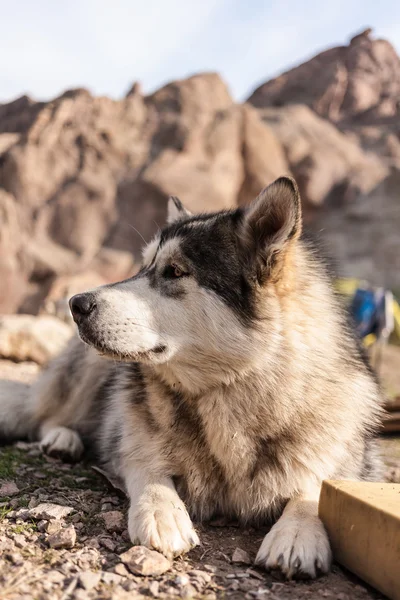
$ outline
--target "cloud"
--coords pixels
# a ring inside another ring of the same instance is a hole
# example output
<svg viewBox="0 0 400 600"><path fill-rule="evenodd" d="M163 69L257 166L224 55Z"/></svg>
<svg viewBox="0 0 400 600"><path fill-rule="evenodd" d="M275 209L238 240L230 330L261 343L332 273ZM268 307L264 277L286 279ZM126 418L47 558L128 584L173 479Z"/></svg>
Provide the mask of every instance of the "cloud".
<svg viewBox="0 0 400 600"><path fill-rule="evenodd" d="M241 99L247 96L256 84L307 59L326 47L346 43L352 34L369 25L375 26L377 35L386 37L394 42L400 40L400 9L396 0L380 0L379 4L370 2L341 0L321 5L320 0L282 0L274 3L263 0L203 0L199 2L183 0L70 0L66 4L49 0L21 0L2 6L2 24L0 66L0 102L25 93L44 99L58 95L67 88L84 86L95 93L120 97L134 80L140 80L145 90L150 91L172 79L181 78L198 71L211 70L220 72L229 85L235 97Z"/></svg>

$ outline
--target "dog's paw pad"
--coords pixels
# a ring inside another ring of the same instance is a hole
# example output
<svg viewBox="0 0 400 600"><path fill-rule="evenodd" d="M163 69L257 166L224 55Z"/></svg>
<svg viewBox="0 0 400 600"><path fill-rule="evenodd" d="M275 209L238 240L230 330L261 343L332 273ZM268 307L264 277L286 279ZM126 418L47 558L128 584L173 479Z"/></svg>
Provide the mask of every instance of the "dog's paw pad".
<svg viewBox="0 0 400 600"><path fill-rule="evenodd" d="M314 578L329 571L331 563L331 551L327 535L323 526L319 519L304 522L298 521L287 523L278 521L264 539L256 558L256 563L267 570L280 569L287 578Z"/></svg>
<svg viewBox="0 0 400 600"><path fill-rule="evenodd" d="M65 427L60 426L49 430L41 441L40 445L43 451L50 456L60 458L64 460L71 460L75 461L80 459L84 451L84 447L78 434L74 431Z"/></svg>

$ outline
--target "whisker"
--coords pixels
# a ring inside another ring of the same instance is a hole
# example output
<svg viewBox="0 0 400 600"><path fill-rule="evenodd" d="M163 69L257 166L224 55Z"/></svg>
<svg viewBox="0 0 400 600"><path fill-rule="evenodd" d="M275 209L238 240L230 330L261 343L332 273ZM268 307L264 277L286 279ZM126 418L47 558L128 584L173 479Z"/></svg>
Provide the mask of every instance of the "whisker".
<svg viewBox="0 0 400 600"><path fill-rule="evenodd" d="M132 225L128 223L128 226L132 228L141 238L146 245L147 243L145 239L141 233Z"/></svg>

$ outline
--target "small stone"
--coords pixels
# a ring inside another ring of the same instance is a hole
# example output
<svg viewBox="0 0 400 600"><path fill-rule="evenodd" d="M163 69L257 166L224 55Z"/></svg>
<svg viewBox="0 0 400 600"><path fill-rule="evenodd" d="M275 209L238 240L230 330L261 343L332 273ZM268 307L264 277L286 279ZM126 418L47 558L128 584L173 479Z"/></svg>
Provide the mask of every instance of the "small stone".
<svg viewBox="0 0 400 600"><path fill-rule="evenodd" d="M122 530L121 538L126 542L130 542L130 537L129 533L127 529L126 528L123 532Z"/></svg>
<svg viewBox="0 0 400 600"><path fill-rule="evenodd" d="M101 506L101 511L104 512L108 511L112 511L113 507L113 504L106 502L108 503L103 503Z"/></svg>
<svg viewBox="0 0 400 600"><path fill-rule="evenodd" d="M38 498L32 497L29 502L28 504L28 508L30 509L35 508L40 504L40 500L39 502Z"/></svg>
<svg viewBox="0 0 400 600"><path fill-rule="evenodd" d="M150 575L156 576L161 575L170 569L171 563L168 559L158 552L151 550L143 546L135 546L119 556L121 560L133 574L141 575L145 576Z"/></svg>
<svg viewBox="0 0 400 600"><path fill-rule="evenodd" d="M189 573L190 577L196 579L204 585L209 583L210 581L211 583L212 578L210 574L204 571L198 570L191 570Z"/></svg>
<svg viewBox="0 0 400 600"><path fill-rule="evenodd" d="M70 518L71 522L76 523L80 522L80 521L82 518L82 514L77 513Z"/></svg>
<svg viewBox="0 0 400 600"><path fill-rule="evenodd" d="M115 532L121 532L124 527L124 515L119 511L108 511L102 513L100 515L104 522L107 531Z"/></svg>
<svg viewBox="0 0 400 600"><path fill-rule="evenodd" d="M102 572L101 577L103 582L110 585L117 585L123 581L123 577L115 573L109 572Z"/></svg>
<svg viewBox="0 0 400 600"><path fill-rule="evenodd" d="M128 572L126 568L122 563L118 563L114 568L114 572L119 575L123 577L131 577L130 573Z"/></svg>
<svg viewBox="0 0 400 600"><path fill-rule="evenodd" d="M252 564L250 557L247 552L238 547L237 547L234 552L232 556L232 562L235 563L239 563L248 565Z"/></svg>
<svg viewBox="0 0 400 600"><path fill-rule="evenodd" d="M86 591L82 589L79 589L74 591L73 600L88 600L89 596L87 595Z"/></svg>
<svg viewBox="0 0 400 600"><path fill-rule="evenodd" d="M15 534L13 538L14 544L19 548L24 548L27 544L27 542L25 538L22 534Z"/></svg>
<svg viewBox="0 0 400 600"><path fill-rule="evenodd" d="M40 471L37 471L33 473L33 476L37 479L46 479L47 477L48 476L44 473Z"/></svg>
<svg viewBox="0 0 400 600"><path fill-rule="evenodd" d="M23 564L24 563L24 559L22 557L19 553L14 552L6 555L6 556L14 565L18 566Z"/></svg>
<svg viewBox="0 0 400 600"><path fill-rule="evenodd" d="M60 583L64 581L65 577L63 574L56 570L45 573L46 574L46 579L49 579L51 582L56 583Z"/></svg>
<svg viewBox="0 0 400 600"><path fill-rule="evenodd" d="M5 481L0 487L0 497L3 497L12 496L19 493L19 489L15 483L16 482L9 482Z"/></svg>
<svg viewBox="0 0 400 600"><path fill-rule="evenodd" d="M114 552L115 548L116 548L116 544L112 539L108 538L100 538L99 540L99 544L112 552Z"/></svg>
<svg viewBox="0 0 400 600"><path fill-rule="evenodd" d="M53 535L57 533L62 529L62 525L60 521L49 521L51 522L47 522L47 525L45 530L49 535Z"/></svg>
<svg viewBox="0 0 400 600"><path fill-rule="evenodd" d="M44 520L42 520L37 523L37 527L38 531L43 533L44 532L46 531L48 525L48 521Z"/></svg>
<svg viewBox="0 0 400 600"><path fill-rule="evenodd" d="M184 574L181 574L176 577L175 582L178 586L186 586L189 582L189 578L188 576Z"/></svg>
<svg viewBox="0 0 400 600"><path fill-rule="evenodd" d="M78 580L81 587L88 591L95 587L99 584L101 577L101 572L84 571L79 574Z"/></svg>
<svg viewBox="0 0 400 600"><path fill-rule="evenodd" d="M20 520L24 522L30 518L30 511L24 508L22 508L17 511L15 511L14 515L13 515L16 520ZM8 515L11 516L11 514Z"/></svg>
<svg viewBox="0 0 400 600"><path fill-rule="evenodd" d="M180 591L180 598L184 599L188 599L193 598L197 595L197 591L193 586L189 585L187 585L181 590Z"/></svg>
<svg viewBox="0 0 400 600"><path fill-rule="evenodd" d="M256 571L252 569L248 569L247 572L250 576L251 577L253 577L259 580L264 580L264 576Z"/></svg>
<svg viewBox="0 0 400 600"><path fill-rule="evenodd" d="M72 525L66 528L59 531L53 534L48 537L47 541L50 547L56 549L66 548L69 549L74 547L76 540L76 531Z"/></svg>
<svg viewBox="0 0 400 600"><path fill-rule="evenodd" d="M39 520L44 519L48 520L55 519L60 520L75 510L71 507L56 504L48 503L41 503L36 507L28 511L30 517Z"/></svg>
<svg viewBox="0 0 400 600"><path fill-rule="evenodd" d="M209 572L212 573L216 573L218 569L214 565L204 564L203 566L204 570Z"/></svg>
<svg viewBox="0 0 400 600"><path fill-rule="evenodd" d="M159 589L160 585L158 581L152 581L148 588L150 593L155 597L158 597L159 595Z"/></svg>

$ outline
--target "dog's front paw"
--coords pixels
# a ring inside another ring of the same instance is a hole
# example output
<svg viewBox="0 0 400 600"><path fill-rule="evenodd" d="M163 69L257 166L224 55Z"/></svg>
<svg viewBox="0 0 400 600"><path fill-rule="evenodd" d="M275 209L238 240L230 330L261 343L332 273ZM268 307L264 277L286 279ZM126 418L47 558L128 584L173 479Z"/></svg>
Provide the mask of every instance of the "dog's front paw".
<svg viewBox="0 0 400 600"><path fill-rule="evenodd" d="M319 574L327 573L330 568L332 557L328 537L321 521L317 517L303 520L282 518L274 525L263 541L256 558L256 564L268 569L280 569L288 579L294 578L314 578Z"/></svg>
<svg viewBox="0 0 400 600"><path fill-rule="evenodd" d="M184 505L179 499L171 501L165 499L158 502L141 502L135 506L131 506L129 511L128 528L132 544L139 544L157 550L169 558L177 556L187 552L192 548L200 543L199 539Z"/></svg>
<svg viewBox="0 0 400 600"><path fill-rule="evenodd" d="M78 433L66 427L59 426L53 428L48 431L41 441L40 445L43 451L50 456L61 458L62 460L69 461L69 460L76 461L80 459L84 451L84 447Z"/></svg>

